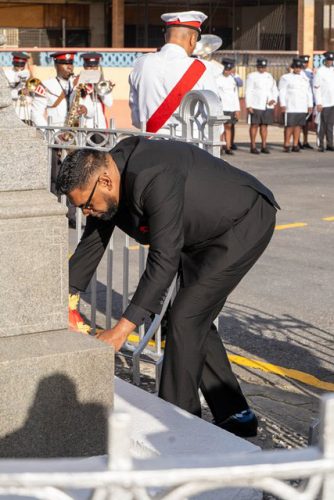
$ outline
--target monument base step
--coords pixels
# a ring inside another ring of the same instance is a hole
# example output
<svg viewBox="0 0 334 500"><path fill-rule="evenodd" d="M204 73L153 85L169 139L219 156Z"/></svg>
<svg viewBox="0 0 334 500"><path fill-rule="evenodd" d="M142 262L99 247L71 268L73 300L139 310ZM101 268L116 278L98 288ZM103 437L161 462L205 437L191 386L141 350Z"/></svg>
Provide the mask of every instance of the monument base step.
<svg viewBox="0 0 334 500"><path fill-rule="evenodd" d="M37 457L67 457L100 455L106 452L107 414L113 403L114 353L112 348L91 337L63 330L0 338L0 384L1 388L0 401L0 458Z"/></svg>

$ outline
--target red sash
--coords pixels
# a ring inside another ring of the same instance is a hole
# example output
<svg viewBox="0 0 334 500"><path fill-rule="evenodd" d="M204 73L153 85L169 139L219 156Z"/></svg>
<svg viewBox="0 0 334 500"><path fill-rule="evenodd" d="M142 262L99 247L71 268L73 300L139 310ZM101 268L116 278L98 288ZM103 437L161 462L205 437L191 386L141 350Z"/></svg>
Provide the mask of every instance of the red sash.
<svg viewBox="0 0 334 500"><path fill-rule="evenodd" d="M155 133L164 125L181 103L181 101L185 94L191 90L206 70L206 66L199 60L195 59L184 74L157 109L149 119L146 125L146 131L149 132Z"/></svg>

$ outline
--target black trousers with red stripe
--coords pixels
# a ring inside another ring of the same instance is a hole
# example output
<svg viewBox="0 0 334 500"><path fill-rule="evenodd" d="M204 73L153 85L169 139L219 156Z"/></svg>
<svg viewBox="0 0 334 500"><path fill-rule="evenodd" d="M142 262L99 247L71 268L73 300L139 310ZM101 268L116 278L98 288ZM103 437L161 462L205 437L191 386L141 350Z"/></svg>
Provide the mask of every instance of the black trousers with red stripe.
<svg viewBox="0 0 334 500"><path fill-rule="evenodd" d="M159 396L165 400L177 405L195 415L201 416L201 408L198 391L201 389L216 422L221 422L233 414L248 408L248 404L233 373L222 341L213 322L223 307L228 296L256 262L267 246L273 234L276 210L272 205L259 195L255 205L241 221L201 250L200 260L202 265L195 280L184 279L169 312L167 335ZM198 265L199 259L198 252L195 259Z"/></svg>

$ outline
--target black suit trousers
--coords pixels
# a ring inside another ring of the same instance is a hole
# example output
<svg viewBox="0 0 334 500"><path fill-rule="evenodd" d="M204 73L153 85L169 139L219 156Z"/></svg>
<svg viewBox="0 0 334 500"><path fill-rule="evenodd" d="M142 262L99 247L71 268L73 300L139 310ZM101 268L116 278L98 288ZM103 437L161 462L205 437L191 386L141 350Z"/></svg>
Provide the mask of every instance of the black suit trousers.
<svg viewBox="0 0 334 500"><path fill-rule="evenodd" d="M200 387L216 422L221 422L231 415L248 408L248 404L232 371L224 346L213 322L220 312L227 298L243 277L255 263L267 246L272 236L275 225L276 209L260 195L255 204L245 217L228 231L212 241L203 249L204 261L204 272L199 271L199 278L188 285L182 284L169 312L167 337L159 396L168 401L196 415L201 416L201 408L198 391Z"/></svg>

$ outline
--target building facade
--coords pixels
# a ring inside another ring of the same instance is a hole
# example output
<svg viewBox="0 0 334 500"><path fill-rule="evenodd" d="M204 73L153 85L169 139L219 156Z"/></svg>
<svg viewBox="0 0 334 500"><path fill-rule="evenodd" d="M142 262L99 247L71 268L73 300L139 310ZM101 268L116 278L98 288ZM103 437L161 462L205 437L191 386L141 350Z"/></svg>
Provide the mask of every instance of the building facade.
<svg viewBox="0 0 334 500"><path fill-rule="evenodd" d="M204 33L216 34L223 39L224 50L245 51L293 51L308 52L334 49L334 0L178 0L170 0L166 3L162 0L58 0L54 1L48 0L0 0L0 30L6 34L8 47L122 47L157 47L163 43L160 18L161 12L183 10L201 10L208 14L208 19L203 28Z"/></svg>

